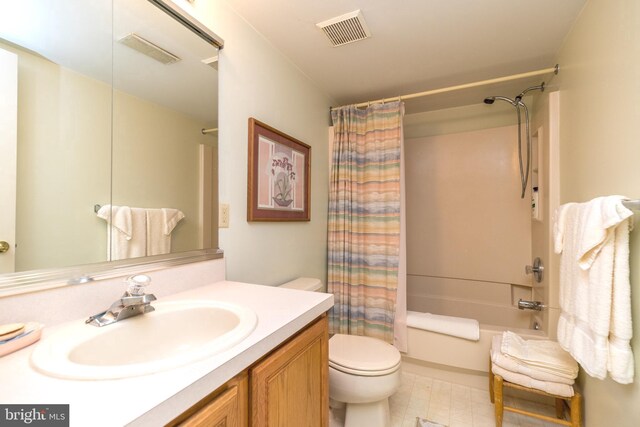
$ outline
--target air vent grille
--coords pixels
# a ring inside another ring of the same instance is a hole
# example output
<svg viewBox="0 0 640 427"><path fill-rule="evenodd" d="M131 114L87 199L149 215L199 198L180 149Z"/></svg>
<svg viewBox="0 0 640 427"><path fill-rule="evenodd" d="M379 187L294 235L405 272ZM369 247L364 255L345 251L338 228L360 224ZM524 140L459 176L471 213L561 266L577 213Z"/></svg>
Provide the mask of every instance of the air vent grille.
<svg viewBox="0 0 640 427"><path fill-rule="evenodd" d="M366 39L372 35L367 26L363 16L360 10L354 11L316 24L317 27L323 30L323 31L330 41L333 47L341 46L350 43Z"/></svg>
<svg viewBox="0 0 640 427"><path fill-rule="evenodd" d="M180 58L173 54L134 33L128 35L118 40L118 41L126 46L158 61L164 64L171 64L180 61Z"/></svg>

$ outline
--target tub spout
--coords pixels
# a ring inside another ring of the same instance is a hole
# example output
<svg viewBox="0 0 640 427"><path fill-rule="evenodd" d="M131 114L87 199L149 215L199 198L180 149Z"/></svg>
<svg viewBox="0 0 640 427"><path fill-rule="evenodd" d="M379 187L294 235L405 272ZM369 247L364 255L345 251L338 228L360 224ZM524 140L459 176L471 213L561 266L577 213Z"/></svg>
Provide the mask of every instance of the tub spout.
<svg viewBox="0 0 640 427"><path fill-rule="evenodd" d="M538 301L530 301L519 299L518 304L518 309L523 310L527 309L530 310L540 311L544 308L546 307L542 302Z"/></svg>

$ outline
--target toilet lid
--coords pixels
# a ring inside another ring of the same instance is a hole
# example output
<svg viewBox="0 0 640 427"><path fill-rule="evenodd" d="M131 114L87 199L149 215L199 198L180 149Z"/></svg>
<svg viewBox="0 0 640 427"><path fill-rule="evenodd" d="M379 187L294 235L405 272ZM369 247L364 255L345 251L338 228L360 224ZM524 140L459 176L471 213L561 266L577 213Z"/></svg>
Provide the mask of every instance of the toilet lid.
<svg viewBox="0 0 640 427"><path fill-rule="evenodd" d="M398 369L401 358L400 352L390 344L374 338L351 335L336 334L329 341L329 365L335 369L348 373L366 376L384 375L393 372Z"/></svg>

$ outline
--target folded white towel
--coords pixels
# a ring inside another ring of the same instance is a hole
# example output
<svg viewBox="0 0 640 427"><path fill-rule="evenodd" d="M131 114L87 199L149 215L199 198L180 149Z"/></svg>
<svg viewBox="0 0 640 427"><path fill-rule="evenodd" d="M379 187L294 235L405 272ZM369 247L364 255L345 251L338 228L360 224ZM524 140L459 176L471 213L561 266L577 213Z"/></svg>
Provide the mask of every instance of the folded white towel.
<svg viewBox="0 0 640 427"><path fill-rule="evenodd" d="M146 247L147 255L157 255L170 253L171 247L171 233L180 220L186 216L180 210L171 208L162 208L160 209L146 209L147 221L147 243Z"/></svg>
<svg viewBox="0 0 640 427"><path fill-rule="evenodd" d="M519 360L503 354L501 349L502 345L502 334L492 336L492 346L490 352L492 362L502 368L515 373L526 375L534 379L542 381L548 381L572 385L575 381L575 376L568 375L564 373L553 370L549 370L544 367L533 366Z"/></svg>
<svg viewBox="0 0 640 427"><path fill-rule="evenodd" d="M506 381L526 387L532 388L563 397L572 397L574 394L574 390L572 385L565 384L548 381L540 381L523 374L512 372L494 364L492 364L492 372L497 375L499 375Z"/></svg>
<svg viewBox="0 0 640 427"><path fill-rule="evenodd" d="M577 250L578 262L581 268L585 270L591 267L605 244L607 244L609 239L613 237L612 233L615 227L623 221L633 215L633 212L626 208L620 201L627 199L623 196L608 196L606 197L598 197L584 204L580 204L580 219L577 224L578 240Z"/></svg>
<svg viewBox="0 0 640 427"><path fill-rule="evenodd" d="M623 196L610 196L595 199L586 203L572 203L561 206L556 214L555 235L555 251L561 253L560 272L560 301L561 313L558 324L558 340L562 347L571 353L589 375L603 380L609 371L613 379L621 383L633 382L633 356L629 342L632 334L630 299L628 234L632 212L622 205Z"/></svg>
<svg viewBox="0 0 640 427"><path fill-rule="evenodd" d="M559 343L551 340L535 340L537 339L526 340L511 331L505 331L502 336L501 345L501 353L517 361L532 367L545 370L567 378L572 379L576 378L579 370L576 361L566 351L562 349Z"/></svg>
<svg viewBox="0 0 640 427"><path fill-rule="evenodd" d="M407 326L435 332L462 338L474 341L479 341L479 324L477 320L450 316L437 315L429 313L424 313L412 311L407 311Z"/></svg>

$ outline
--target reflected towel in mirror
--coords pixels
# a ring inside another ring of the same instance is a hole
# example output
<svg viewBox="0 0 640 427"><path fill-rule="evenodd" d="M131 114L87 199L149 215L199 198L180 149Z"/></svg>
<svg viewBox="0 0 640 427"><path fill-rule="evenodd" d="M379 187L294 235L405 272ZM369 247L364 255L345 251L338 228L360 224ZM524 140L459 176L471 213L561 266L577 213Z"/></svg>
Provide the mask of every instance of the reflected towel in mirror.
<svg viewBox="0 0 640 427"><path fill-rule="evenodd" d="M146 231L147 235L146 247L147 255L156 255L169 253L171 249L171 233L176 226L185 216L180 210L171 208L162 208L160 209L146 209L147 227Z"/></svg>

